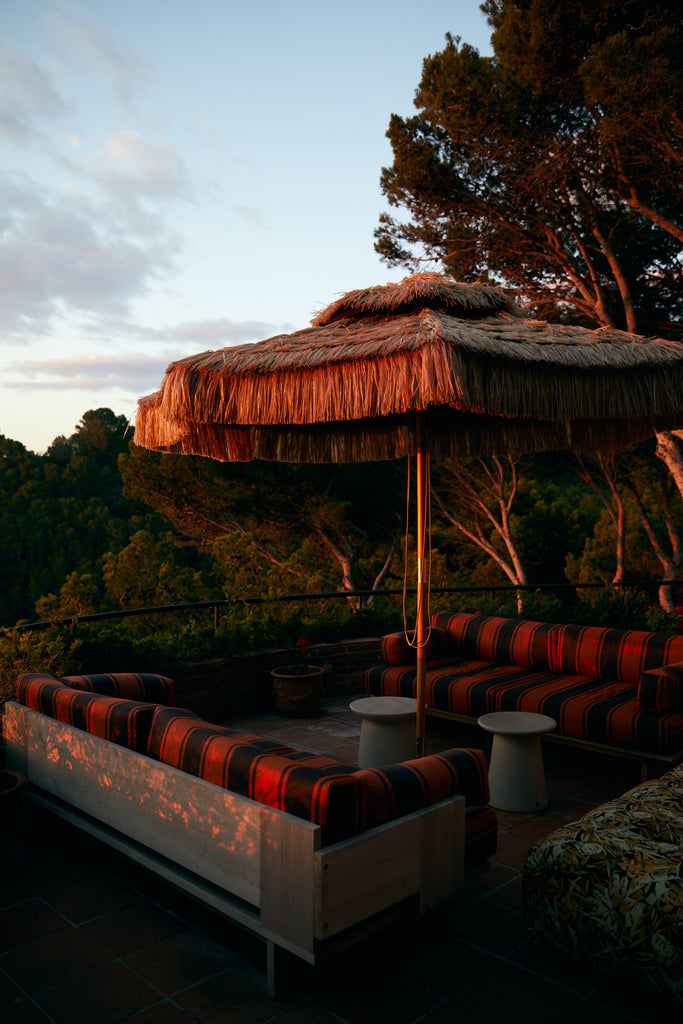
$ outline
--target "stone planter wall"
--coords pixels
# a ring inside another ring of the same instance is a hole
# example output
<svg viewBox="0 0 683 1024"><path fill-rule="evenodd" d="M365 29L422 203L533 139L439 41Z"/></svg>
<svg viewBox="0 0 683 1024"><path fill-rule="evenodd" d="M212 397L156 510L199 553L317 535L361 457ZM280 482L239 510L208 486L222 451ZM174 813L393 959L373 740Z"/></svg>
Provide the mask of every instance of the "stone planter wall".
<svg viewBox="0 0 683 1024"><path fill-rule="evenodd" d="M178 705L189 708L202 717L215 721L236 713L269 709L272 705L270 670L291 662L292 650L279 649L222 659L218 658L190 664L176 678L178 689ZM309 650L311 663L325 668L324 689L326 696L359 694L363 692L363 674L365 669L380 660L380 638L372 637L327 644L312 644Z"/></svg>

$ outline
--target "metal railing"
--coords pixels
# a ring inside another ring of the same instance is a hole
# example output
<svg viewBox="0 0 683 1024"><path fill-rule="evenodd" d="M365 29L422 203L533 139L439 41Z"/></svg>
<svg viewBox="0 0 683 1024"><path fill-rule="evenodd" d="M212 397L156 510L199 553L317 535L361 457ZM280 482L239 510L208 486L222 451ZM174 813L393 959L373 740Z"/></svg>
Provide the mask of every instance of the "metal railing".
<svg viewBox="0 0 683 1024"><path fill-rule="evenodd" d="M316 600L345 599L358 599L360 608L366 606L368 598L401 596L404 592L403 588L382 590L359 590L353 591L339 590L331 592L292 594L263 597L227 598L178 604L149 606L70 616L0 627L0 635L48 628L60 625L64 626L126 617L156 614L167 614L205 609L213 609L214 627L218 627L221 608ZM510 584L445 587L431 587L431 594L482 593L489 594L492 601L496 593L599 589L606 590L617 588L644 590L657 590L663 586L676 590L683 586L683 581L648 581L621 582L529 584L525 585ZM415 588L408 588L407 594L416 594Z"/></svg>

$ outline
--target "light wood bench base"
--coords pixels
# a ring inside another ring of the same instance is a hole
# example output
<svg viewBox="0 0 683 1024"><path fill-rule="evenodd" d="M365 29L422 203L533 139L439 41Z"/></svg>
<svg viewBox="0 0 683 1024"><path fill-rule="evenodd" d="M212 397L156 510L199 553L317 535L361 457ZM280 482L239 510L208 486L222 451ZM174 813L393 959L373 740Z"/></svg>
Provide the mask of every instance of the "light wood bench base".
<svg viewBox="0 0 683 1024"><path fill-rule="evenodd" d="M5 710L6 764L27 777L29 798L64 818L232 921L266 940L269 991L275 993L277 950L286 950L313 965L328 953L353 943L397 914L424 913L455 897L463 885L465 799L457 796L325 848L319 826L258 803L10 701Z"/></svg>

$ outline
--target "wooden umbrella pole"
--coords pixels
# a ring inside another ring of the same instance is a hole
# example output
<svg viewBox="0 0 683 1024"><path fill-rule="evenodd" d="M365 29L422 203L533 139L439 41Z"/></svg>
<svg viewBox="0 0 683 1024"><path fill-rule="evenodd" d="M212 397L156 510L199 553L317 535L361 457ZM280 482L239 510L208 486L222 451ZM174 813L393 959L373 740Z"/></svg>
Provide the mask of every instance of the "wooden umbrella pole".
<svg viewBox="0 0 683 1024"><path fill-rule="evenodd" d="M428 627L427 618L427 566L425 557L427 526L427 504L428 470L429 456L424 447L420 418L418 418L418 438L416 467L417 473L417 590L416 653L417 657L416 694L417 707L416 718L416 757L424 756L425 750L426 716L426 644Z"/></svg>

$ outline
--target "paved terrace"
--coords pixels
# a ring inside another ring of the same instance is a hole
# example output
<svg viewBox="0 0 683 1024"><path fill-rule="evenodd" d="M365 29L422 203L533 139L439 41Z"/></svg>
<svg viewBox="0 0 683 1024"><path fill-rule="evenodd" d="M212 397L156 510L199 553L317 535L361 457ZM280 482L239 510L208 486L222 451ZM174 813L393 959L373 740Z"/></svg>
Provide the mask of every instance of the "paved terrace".
<svg viewBox="0 0 683 1024"><path fill-rule="evenodd" d="M678 1019L674 1005L606 979L534 945L527 937L520 910L521 867L528 847L563 822L576 819L593 806L626 790L639 781L638 767L625 761L547 746L546 759L550 804L544 813L526 814L499 813L500 837L496 856L467 875L462 898L426 917L383 934L315 969L292 957L287 991L273 1001L265 992L265 945L43 811L29 808L23 851L4 866L0 879L0 1018L3 1024L110 1024L131 1020L139 1024L395 1024L498 1024L526 1018L537 1024L610 1024ZM356 760L360 722L348 709L349 698L329 698L323 717L304 720L283 719L274 715L243 716L230 722L316 750ZM445 723L429 724L428 750L460 745L488 746L491 738L479 730Z"/></svg>

